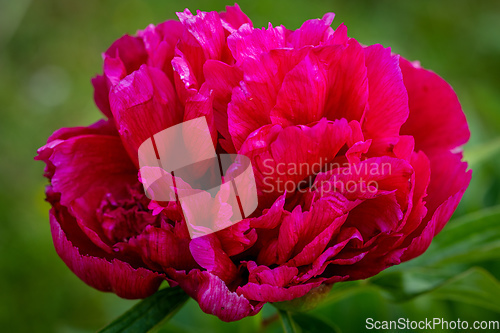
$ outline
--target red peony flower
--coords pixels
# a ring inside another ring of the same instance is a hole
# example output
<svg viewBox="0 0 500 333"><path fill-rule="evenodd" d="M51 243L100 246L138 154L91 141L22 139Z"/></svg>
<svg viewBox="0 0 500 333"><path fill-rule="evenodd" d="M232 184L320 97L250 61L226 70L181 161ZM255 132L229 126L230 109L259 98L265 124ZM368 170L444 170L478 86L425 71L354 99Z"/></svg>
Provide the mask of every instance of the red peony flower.
<svg viewBox="0 0 500 333"><path fill-rule="evenodd" d="M94 78L95 102L106 118L88 127L63 128L55 132L38 152L37 159L46 162L47 200L51 203L50 222L56 252L76 275L93 287L126 298L144 298L154 293L164 279L179 286L199 303L202 310L228 322L258 313L266 302L286 301L306 295L311 289L336 282L368 278L389 267L421 255L451 217L472 177L457 148L469 140L468 126L457 97L450 86L437 75L392 53L381 45L364 46L348 36L344 24L333 30L330 26L335 15L328 13L321 19L308 20L295 32L282 26L256 29L237 5L221 12L178 13L179 21L168 21L116 40L104 54L103 74ZM245 154L252 163L259 203L253 214L239 222L214 233L191 239L180 203L149 200L138 177L138 148L144 141L162 130L198 117L205 117L218 154Z"/></svg>

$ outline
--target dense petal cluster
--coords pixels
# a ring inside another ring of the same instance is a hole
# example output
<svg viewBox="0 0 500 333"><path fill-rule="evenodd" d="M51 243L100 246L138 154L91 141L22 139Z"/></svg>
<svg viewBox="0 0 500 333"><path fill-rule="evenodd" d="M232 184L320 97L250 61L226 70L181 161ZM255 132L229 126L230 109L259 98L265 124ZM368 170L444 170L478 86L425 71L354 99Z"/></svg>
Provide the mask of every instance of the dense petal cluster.
<svg viewBox="0 0 500 333"><path fill-rule="evenodd" d="M348 36L344 24L332 30L333 14L307 21L295 32L282 26L257 29L236 4L223 12L177 13L179 20L168 21L120 38L104 53L103 74L93 78L95 103L107 118L87 127L64 128L55 132L40 150L37 158L46 162L47 198L51 204L50 223L56 251L74 273L91 286L127 298L142 298L153 294L164 279L182 288L199 303L202 310L229 322L257 313L266 302L286 301L303 296L319 285L370 277L389 267L421 255L454 212L472 176L457 147L469 141L468 125L452 87L437 75L392 53L381 45L364 46ZM258 194L258 210L241 222L212 234L191 240L178 202L157 202L146 197L138 174L138 146L154 134L178 123L205 116L218 153L238 153L251 158Z"/></svg>

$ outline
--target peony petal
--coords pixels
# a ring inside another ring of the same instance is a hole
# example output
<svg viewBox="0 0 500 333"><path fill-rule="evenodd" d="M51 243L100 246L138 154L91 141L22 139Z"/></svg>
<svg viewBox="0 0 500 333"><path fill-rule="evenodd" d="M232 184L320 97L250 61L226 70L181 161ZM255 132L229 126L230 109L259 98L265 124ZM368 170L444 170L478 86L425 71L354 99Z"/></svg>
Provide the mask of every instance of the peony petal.
<svg viewBox="0 0 500 333"><path fill-rule="evenodd" d="M216 316L220 319L227 322L239 320L250 315L254 315L258 313L264 304L263 302L253 306L248 299L243 296L229 290L226 284L218 277L206 271L193 270L188 273L181 272L170 269L167 272L171 278L178 282L180 286L184 291L198 302L202 311Z"/></svg>
<svg viewBox="0 0 500 333"><path fill-rule="evenodd" d="M171 62L175 54L175 49L184 31L184 26L179 21L173 20L168 20L165 22L161 23L156 26L150 24L146 29L138 31L137 35L143 39L144 44L148 57L147 65L151 67L155 67L164 71L169 79L173 82L173 72Z"/></svg>
<svg viewBox="0 0 500 333"><path fill-rule="evenodd" d="M227 110L229 129L236 150L239 150L242 144L248 136L252 132L260 127L271 123L270 114L276 103L276 99L284 79L288 72L304 59L309 52L308 48L298 50L284 49L275 49L268 53L261 54L259 58L245 58L237 67L244 72L244 77L239 86L234 88L232 94L232 98Z"/></svg>
<svg viewBox="0 0 500 333"><path fill-rule="evenodd" d="M214 99L215 123L218 130L225 139L230 139L228 124L228 104L231 100L232 89L240 84L239 83L243 78L243 72L237 68L215 60L208 60L204 65L203 69L205 78L206 79L205 83L208 89L213 90Z"/></svg>
<svg viewBox="0 0 500 333"><path fill-rule="evenodd" d="M318 54L319 61L327 64L326 73L328 82L327 93L327 99L325 103L325 114L328 119L332 120L344 118L348 120L356 120L360 122L367 107L368 93L367 71L365 64L365 55L361 46L356 40L350 39L345 46L337 45L321 47L314 51Z"/></svg>
<svg viewBox="0 0 500 333"><path fill-rule="evenodd" d="M236 266L230 259L228 255L223 250L219 240L214 234L210 234L192 239L189 245L190 250L193 257L198 264L212 274L216 275L226 283L228 284L235 279L238 273Z"/></svg>
<svg viewBox="0 0 500 333"><path fill-rule="evenodd" d="M458 205L466 189L466 187L449 198L441 205L436 209L431 219L419 235L413 239L408 247L404 249L404 253L400 261L407 261L420 255L426 251L435 235L437 235L445 224L450 218Z"/></svg>
<svg viewBox="0 0 500 333"><path fill-rule="evenodd" d="M237 62L242 62L248 58L252 58L258 60L263 53L267 53L273 49L285 47L285 41L286 31L283 26L273 27L269 25L268 29L262 28L260 29L252 28L250 24L243 24L239 29L228 37L227 42L229 48L233 56Z"/></svg>
<svg viewBox="0 0 500 333"><path fill-rule="evenodd" d="M81 252L84 249L76 247L69 239L69 235L65 232L57 218L55 209L53 208L50 213L50 218L51 230L55 248L57 253L73 273L89 285L101 291L114 292L120 297L129 299L144 298L150 296L157 290L164 279L163 275L141 267L135 268L129 264L120 260L96 256ZM73 236L81 239L82 235L74 232ZM87 244L86 249L91 245Z"/></svg>
<svg viewBox="0 0 500 333"><path fill-rule="evenodd" d="M275 302L288 301L303 296L313 288L317 287L321 284L321 280L317 282L307 283L284 288L282 287L276 287L271 285L265 284L262 285L254 283L248 283L242 287L238 287L237 292L240 293L248 299L261 302Z"/></svg>
<svg viewBox="0 0 500 333"><path fill-rule="evenodd" d="M190 63L185 55L180 50L176 49L176 55L171 62L173 70L174 82L176 91L181 103L185 103L186 100L197 92L200 87L203 80L201 68L195 69L191 63L194 63L192 58Z"/></svg>
<svg viewBox="0 0 500 333"><path fill-rule="evenodd" d="M113 193L119 196L125 193L128 186L137 185L137 171L124 150L119 138L115 136L95 135L75 136L67 140L56 140L39 149L39 154L37 158L45 161L52 172L47 175L51 182L51 190L60 194L60 203L69 209L70 213L75 216L81 228L94 243L109 252L111 251L105 240L101 227L96 218L96 212L105 196Z"/></svg>
<svg viewBox="0 0 500 333"><path fill-rule="evenodd" d="M461 161L462 155L449 152L440 151L436 151L436 153L429 156L431 173L429 186L427 191L428 195L426 199L426 206L428 209L428 214L426 218L429 219L441 204L457 193L464 191L470 183L472 172L471 170L467 171L467 163ZM437 222L436 229L438 233L447 221L447 219L441 219Z"/></svg>
<svg viewBox="0 0 500 333"><path fill-rule="evenodd" d="M343 215L334 219L329 226L317 234L317 235L313 240L303 247L303 249L295 256L287 262L287 265L296 266L296 267L310 264L314 262L316 258L318 258L325 249L332 238L340 229L340 228L344 223L346 221L347 215ZM314 228L312 225L308 228Z"/></svg>
<svg viewBox="0 0 500 333"><path fill-rule="evenodd" d="M368 239L379 233L384 233L389 234L396 230L399 223L403 218L403 213L397 201L394 193L389 193L365 201L357 206L349 213L349 217L347 221L347 225L355 226L361 233L364 239Z"/></svg>
<svg viewBox="0 0 500 333"><path fill-rule="evenodd" d="M233 5L235 6L226 6L226 11L219 14L221 19L222 26L230 33L237 31L241 25L246 24L252 24L251 20L247 16L247 15L242 12L238 4Z"/></svg>
<svg viewBox="0 0 500 333"><path fill-rule="evenodd" d="M405 59L400 58L399 62L403 75L404 82L408 94L410 113L408 119L401 129L402 134L412 135L415 139L416 149L423 150L427 153L436 148L451 149L464 144L469 140L470 134L465 116L455 93L449 84L436 74L413 64Z"/></svg>
<svg viewBox="0 0 500 333"><path fill-rule="evenodd" d="M137 149L144 141L153 135L169 127L178 123L182 120L182 113L179 109L179 104L172 85L164 73L157 69L143 65L140 69L123 79L118 85L114 87L110 94L110 98L111 108L120 134L130 157L137 166L138 162L138 156Z"/></svg>
<svg viewBox="0 0 500 333"><path fill-rule="evenodd" d="M261 215L254 218L249 219L250 226L254 228L265 229L273 229L277 227L281 222L282 216L286 215L287 212L283 209L285 202L285 197L286 193L277 198L276 200L270 208L263 211Z"/></svg>
<svg viewBox="0 0 500 333"><path fill-rule="evenodd" d="M334 20L335 14L333 13L326 13L322 19L317 19L309 20L303 23L301 27L290 34L287 38L287 46L295 48L300 48L306 46L317 46L331 38L334 32L330 26Z"/></svg>
<svg viewBox="0 0 500 333"><path fill-rule="evenodd" d="M335 30L333 34L325 44L330 45L346 45L349 39L347 35L347 27L342 22Z"/></svg>
<svg viewBox="0 0 500 333"><path fill-rule="evenodd" d="M98 75L91 79L94 90L94 99L95 103L101 112L108 118L112 118L112 114L110 108L109 102L109 98L110 84L106 76L102 75Z"/></svg>
<svg viewBox="0 0 500 333"><path fill-rule="evenodd" d="M199 267L193 258L189 249L189 245L190 241L188 232L184 225L177 223L173 228L169 225L164 225L160 228L149 226L139 235L129 240L129 245L135 247L136 251L141 254L143 261L150 267L160 270L164 270L168 268L173 268L181 270L186 270Z"/></svg>
<svg viewBox="0 0 500 333"><path fill-rule="evenodd" d="M308 184L308 177L318 173L328 161L333 161L337 153L346 142L351 133L351 129L345 119L332 122L323 119L311 127L303 126L291 126L283 129L278 125L273 126L269 125L262 128L255 132L246 140L239 153L251 158L259 196L264 202L273 202L280 195L286 191L291 194L302 186ZM288 147L297 147L294 151Z"/></svg>
<svg viewBox="0 0 500 333"><path fill-rule="evenodd" d="M323 117L327 91L327 78L320 62L317 56L313 54L309 54L289 72L286 74L280 90L277 96L276 104L271 113L271 119L273 124L279 124L283 126L304 124L308 124L319 120Z"/></svg>
<svg viewBox="0 0 500 333"><path fill-rule="evenodd" d="M199 44L206 60L213 59L220 60L225 44L225 35L218 12L204 12L198 11L197 15L193 15L187 8L184 12L178 12L177 15L180 21Z"/></svg>
<svg viewBox="0 0 500 333"><path fill-rule="evenodd" d="M107 57L117 59L122 63L126 71L125 72L126 75L130 74L139 68L142 64L146 63L147 59L147 53L142 39L138 37L134 37L129 35L125 35L114 42L107 50L104 55L105 59ZM103 73L111 79L114 77L110 76L106 71Z"/></svg>
<svg viewBox="0 0 500 333"><path fill-rule="evenodd" d="M369 89L369 108L366 114L363 126L366 138L377 138L394 136L398 136L400 131L401 125L407 120L409 112L408 105L408 96L399 65L399 56L391 54L390 48L385 49L382 45L378 44L365 47L367 73Z"/></svg>
<svg viewBox="0 0 500 333"><path fill-rule="evenodd" d="M114 124L112 120L106 120L102 119L89 126L62 128L55 131L47 140L48 143L58 140L66 140L76 136L91 135L119 136Z"/></svg>

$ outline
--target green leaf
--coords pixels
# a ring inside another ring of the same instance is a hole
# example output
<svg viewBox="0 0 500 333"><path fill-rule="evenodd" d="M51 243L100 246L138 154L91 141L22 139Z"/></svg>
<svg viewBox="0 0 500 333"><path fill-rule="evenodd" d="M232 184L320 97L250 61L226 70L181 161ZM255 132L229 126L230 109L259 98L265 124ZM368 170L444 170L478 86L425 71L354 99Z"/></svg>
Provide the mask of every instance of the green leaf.
<svg viewBox="0 0 500 333"><path fill-rule="evenodd" d="M300 328L303 333L339 333L340 329L334 325L319 317L304 313L297 313L293 315L293 319Z"/></svg>
<svg viewBox="0 0 500 333"><path fill-rule="evenodd" d="M182 289L177 287L173 288L165 288L157 292L153 295L143 300L99 332L102 333L137 333L148 332L162 321L168 320L182 307L189 297Z"/></svg>
<svg viewBox="0 0 500 333"><path fill-rule="evenodd" d="M278 310L282 324L283 329L284 333L294 333L298 332L295 324L289 311L282 310Z"/></svg>
<svg viewBox="0 0 500 333"><path fill-rule="evenodd" d="M404 271L417 267L441 267L452 264L473 264L482 261L500 259L500 222L500 205L499 205L468 214L449 222L441 232L435 237L430 246L424 254L412 260L390 268L380 273L379 275L391 274L395 272Z"/></svg>
<svg viewBox="0 0 500 333"><path fill-rule="evenodd" d="M491 310L496 311L500 313L500 282L488 272L482 268L474 267L462 273L457 275L453 271L414 269L403 272L394 272L383 276L370 279L370 283L383 289L390 298L395 301L407 301L422 295L427 294L433 297L457 301L482 307ZM447 275L452 277L446 278Z"/></svg>
<svg viewBox="0 0 500 333"><path fill-rule="evenodd" d="M435 290L432 294L434 297L447 299L474 305L500 313L500 282L486 270L476 267L470 269L462 274L453 278Z"/></svg>
<svg viewBox="0 0 500 333"><path fill-rule="evenodd" d="M468 147L464 148L464 158L471 166L475 166L480 164L484 161L489 159L492 157L497 156L500 151L500 138L497 138L489 142L478 146Z"/></svg>
<svg viewBox="0 0 500 333"><path fill-rule="evenodd" d="M451 221L435 239L432 247L423 255L425 256L422 260L428 264L439 265L454 263L469 263L500 258L500 205L495 207L484 209L480 211L466 215L458 219Z"/></svg>
<svg viewBox="0 0 500 333"><path fill-rule="evenodd" d="M401 302L408 301L421 295L426 294L434 290L444 284L456 275L461 272L449 269L419 268L413 268L403 271L396 271L384 274L380 274L368 280L370 284L382 289L386 297L395 302Z"/></svg>

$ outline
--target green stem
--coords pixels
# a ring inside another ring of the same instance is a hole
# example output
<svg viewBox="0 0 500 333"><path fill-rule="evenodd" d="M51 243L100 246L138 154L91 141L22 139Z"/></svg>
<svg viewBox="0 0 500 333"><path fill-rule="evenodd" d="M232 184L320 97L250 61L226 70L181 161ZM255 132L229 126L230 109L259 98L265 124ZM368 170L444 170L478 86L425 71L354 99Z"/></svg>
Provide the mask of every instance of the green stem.
<svg viewBox="0 0 500 333"><path fill-rule="evenodd" d="M296 328L294 323L290 312L288 311L282 310L278 310L279 312L283 327L284 333L293 333L297 332Z"/></svg>

